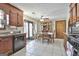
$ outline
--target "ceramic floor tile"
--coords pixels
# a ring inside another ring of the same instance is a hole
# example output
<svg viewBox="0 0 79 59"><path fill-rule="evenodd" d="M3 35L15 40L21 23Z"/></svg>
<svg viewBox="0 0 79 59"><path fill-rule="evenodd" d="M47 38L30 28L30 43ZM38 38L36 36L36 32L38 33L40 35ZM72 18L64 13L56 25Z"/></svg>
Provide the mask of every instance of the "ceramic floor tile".
<svg viewBox="0 0 79 59"><path fill-rule="evenodd" d="M56 39L54 43L50 44L48 44L48 43L44 41L44 42L39 41L41 40L35 40L30 42L27 46L27 50L26 55L33 56L65 56L66 55L64 49L63 44L63 40L62 39L60 40L61 39Z"/></svg>
<svg viewBox="0 0 79 59"><path fill-rule="evenodd" d="M26 56L26 47L17 52L11 55L12 56Z"/></svg>
<svg viewBox="0 0 79 59"><path fill-rule="evenodd" d="M43 41L43 42L40 40L36 40L28 41L26 47L27 48L24 48L12 55L10 56L66 56L66 55L63 45L63 39L55 39L55 42L51 44L52 43L48 44L47 41Z"/></svg>

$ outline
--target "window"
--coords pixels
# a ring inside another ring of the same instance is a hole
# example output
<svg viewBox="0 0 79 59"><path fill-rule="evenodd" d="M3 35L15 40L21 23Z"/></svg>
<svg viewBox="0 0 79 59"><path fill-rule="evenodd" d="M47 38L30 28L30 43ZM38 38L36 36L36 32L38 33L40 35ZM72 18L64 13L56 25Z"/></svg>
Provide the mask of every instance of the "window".
<svg viewBox="0 0 79 59"><path fill-rule="evenodd" d="M4 19L4 12L1 8L0 10L0 20L3 19Z"/></svg>
<svg viewBox="0 0 79 59"><path fill-rule="evenodd" d="M1 9L0 10L0 28L4 28L4 16L5 12Z"/></svg>

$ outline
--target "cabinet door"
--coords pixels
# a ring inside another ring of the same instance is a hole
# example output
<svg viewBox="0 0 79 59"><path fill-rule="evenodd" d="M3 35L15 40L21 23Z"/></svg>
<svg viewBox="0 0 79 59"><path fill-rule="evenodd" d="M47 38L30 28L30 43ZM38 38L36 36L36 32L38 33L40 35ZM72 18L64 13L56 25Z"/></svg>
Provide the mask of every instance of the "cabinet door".
<svg viewBox="0 0 79 59"><path fill-rule="evenodd" d="M73 9L70 10L70 15L69 24L72 25L73 23Z"/></svg>
<svg viewBox="0 0 79 59"><path fill-rule="evenodd" d="M0 42L0 53L1 53L5 52L3 50L4 45L2 39L0 38L1 39Z"/></svg>
<svg viewBox="0 0 79 59"><path fill-rule="evenodd" d="M8 4L4 3L0 3L0 9L2 9L6 12L5 13L9 14L10 8L10 6Z"/></svg>
<svg viewBox="0 0 79 59"><path fill-rule="evenodd" d="M2 38L2 40L0 42L0 53L6 53L4 54L12 53L12 37L4 37L6 38Z"/></svg>
<svg viewBox="0 0 79 59"><path fill-rule="evenodd" d="M23 26L23 14L19 14L18 12L18 15L17 26Z"/></svg>
<svg viewBox="0 0 79 59"><path fill-rule="evenodd" d="M77 3L77 21L79 21L79 3Z"/></svg>
<svg viewBox="0 0 79 59"><path fill-rule="evenodd" d="M6 52L10 52L8 51L12 50L12 38L9 37L5 39L4 42L4 51Z"/></svg>
<svg viewBox="0 0 79 59"><path fill-rule="evenodd" d="M75 5L77 3L70 3L69 7L70 7L71 10Z"/></svg>
<svg viewBox="0 0 79 59"><path fill-rule="evenodd" d="M17 26L17 13L11 11L10 16L10 25L13 26Z"/></svg>
<svg viewBox="0 0 79 59"><path fill-rule="evenodd" d="M73 9L73 23L77 22L76 21L76 6L74 6Z"/></svg>

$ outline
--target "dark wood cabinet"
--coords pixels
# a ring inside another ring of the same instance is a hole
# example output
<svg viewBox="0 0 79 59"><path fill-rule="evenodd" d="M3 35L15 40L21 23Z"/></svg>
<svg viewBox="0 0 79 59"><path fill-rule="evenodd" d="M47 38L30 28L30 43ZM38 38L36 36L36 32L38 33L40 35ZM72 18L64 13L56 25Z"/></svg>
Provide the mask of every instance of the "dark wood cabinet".
<svg viewBox="0 0 79 59"><path fill-rule="evenodd" d="M7 35L6 36L0 36L0 54L3 54L3 55L9 55L16 52L17 51L23 48L26 46L26 33L20 33L20 34L17 34L17 35L15 34L14 36L13 34ZM15 51L15 50L17 50ZM17 39L17 40L16 39ZM15 50L14 50L15 49Z"/></svg>
<svg viewBox="0 0 79 59"><path fill-rule="evenodd" d="M5 3L0 3L0 9L2 9L7 13L5 14L9 14L10 8L10 6Z"/></svg>
<svg viewBox="0 0 79 59"><path fill-rule="evenodd" d="M77 3L77 21L79 21L79 3Z"/></svg>
<svg viewBox="0 0 79 59"><path fill-rule="evenodd" d="M13 52L13 51L12 48L13 50L12 45L12 38L13 40L12 36L8 36L6 37L0 37L0 53L7 54L9 54Z"/></svg>
<svg viewBox="0 0 79 59"><path fill-rule="evenodd" d="M23 26L23 11L18 9L18 8L11 6L11 9L10 18L11 16L10 20L11 18L10 25L19 27L22 26Z"/></svg>
<svg viewBox="0 0 79 59"><path fill-rule="evenodd" d="M71 3L70 6L70 12L69 25L71 26L76 23L77 19L77 4L75 3Z"/></svg>
<svg viewBox="0 0 79 59"><path fill-rule="evenodd" d="M22 26L23 26L23 11L15 7L12 7L11 5L11 15L10 16L12 17L10 22L11 24L10 25L19 27Z"/></svg>
<svg viewBox="0 0 79 59"><path fill-rule="evenodd" d="M73 10L73 24L76 23L76 6L75 4L72 10Z"/></svg>
<svg viewBox="0 0 79 59"><path fill-rule="evenodd" d="M7 14L10 16L9 19L10 17L9 22L10 24L8 25L15 26L20 26L18 27L23 26L23 11L16 7L10 4L6 3L0 3L0 8L3 9L6 13Z"/></svg>
<svg viewBox="0 0 79 59"><path fill-rule="evenodd" d="M70 13L70 17L69 20L71 26L73 22L73 20L72 22L73 16L73 10L71 8Z"/></svg>
<svg viewBox="0 0 79 59"><path fill-rule="evenodd" d="M18 15L17 26L23 26L23 15L22 15L18 13Z"/></svg>
<svg viewBox="0 0 79 59"><path fill-rule="evenodd" d="M10 21L9 19L10 23L8 23L12 26L17 26L17 13L16 13L13 11L11 11L10 14Z"/></svg>

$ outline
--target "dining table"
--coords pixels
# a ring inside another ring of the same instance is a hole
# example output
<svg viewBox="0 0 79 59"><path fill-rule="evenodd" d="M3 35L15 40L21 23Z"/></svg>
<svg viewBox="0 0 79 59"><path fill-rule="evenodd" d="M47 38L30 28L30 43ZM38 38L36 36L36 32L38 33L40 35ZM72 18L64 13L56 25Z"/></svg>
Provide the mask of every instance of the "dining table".
<svg viewBox="0 0 79 59"><path fill-rule="evenodd" d="M43 32L39 34L39 37L41 37L42 41L47 40L49 44L50 41L52 44L52 40L54 44L54 33L52 32Z"/></svg>

